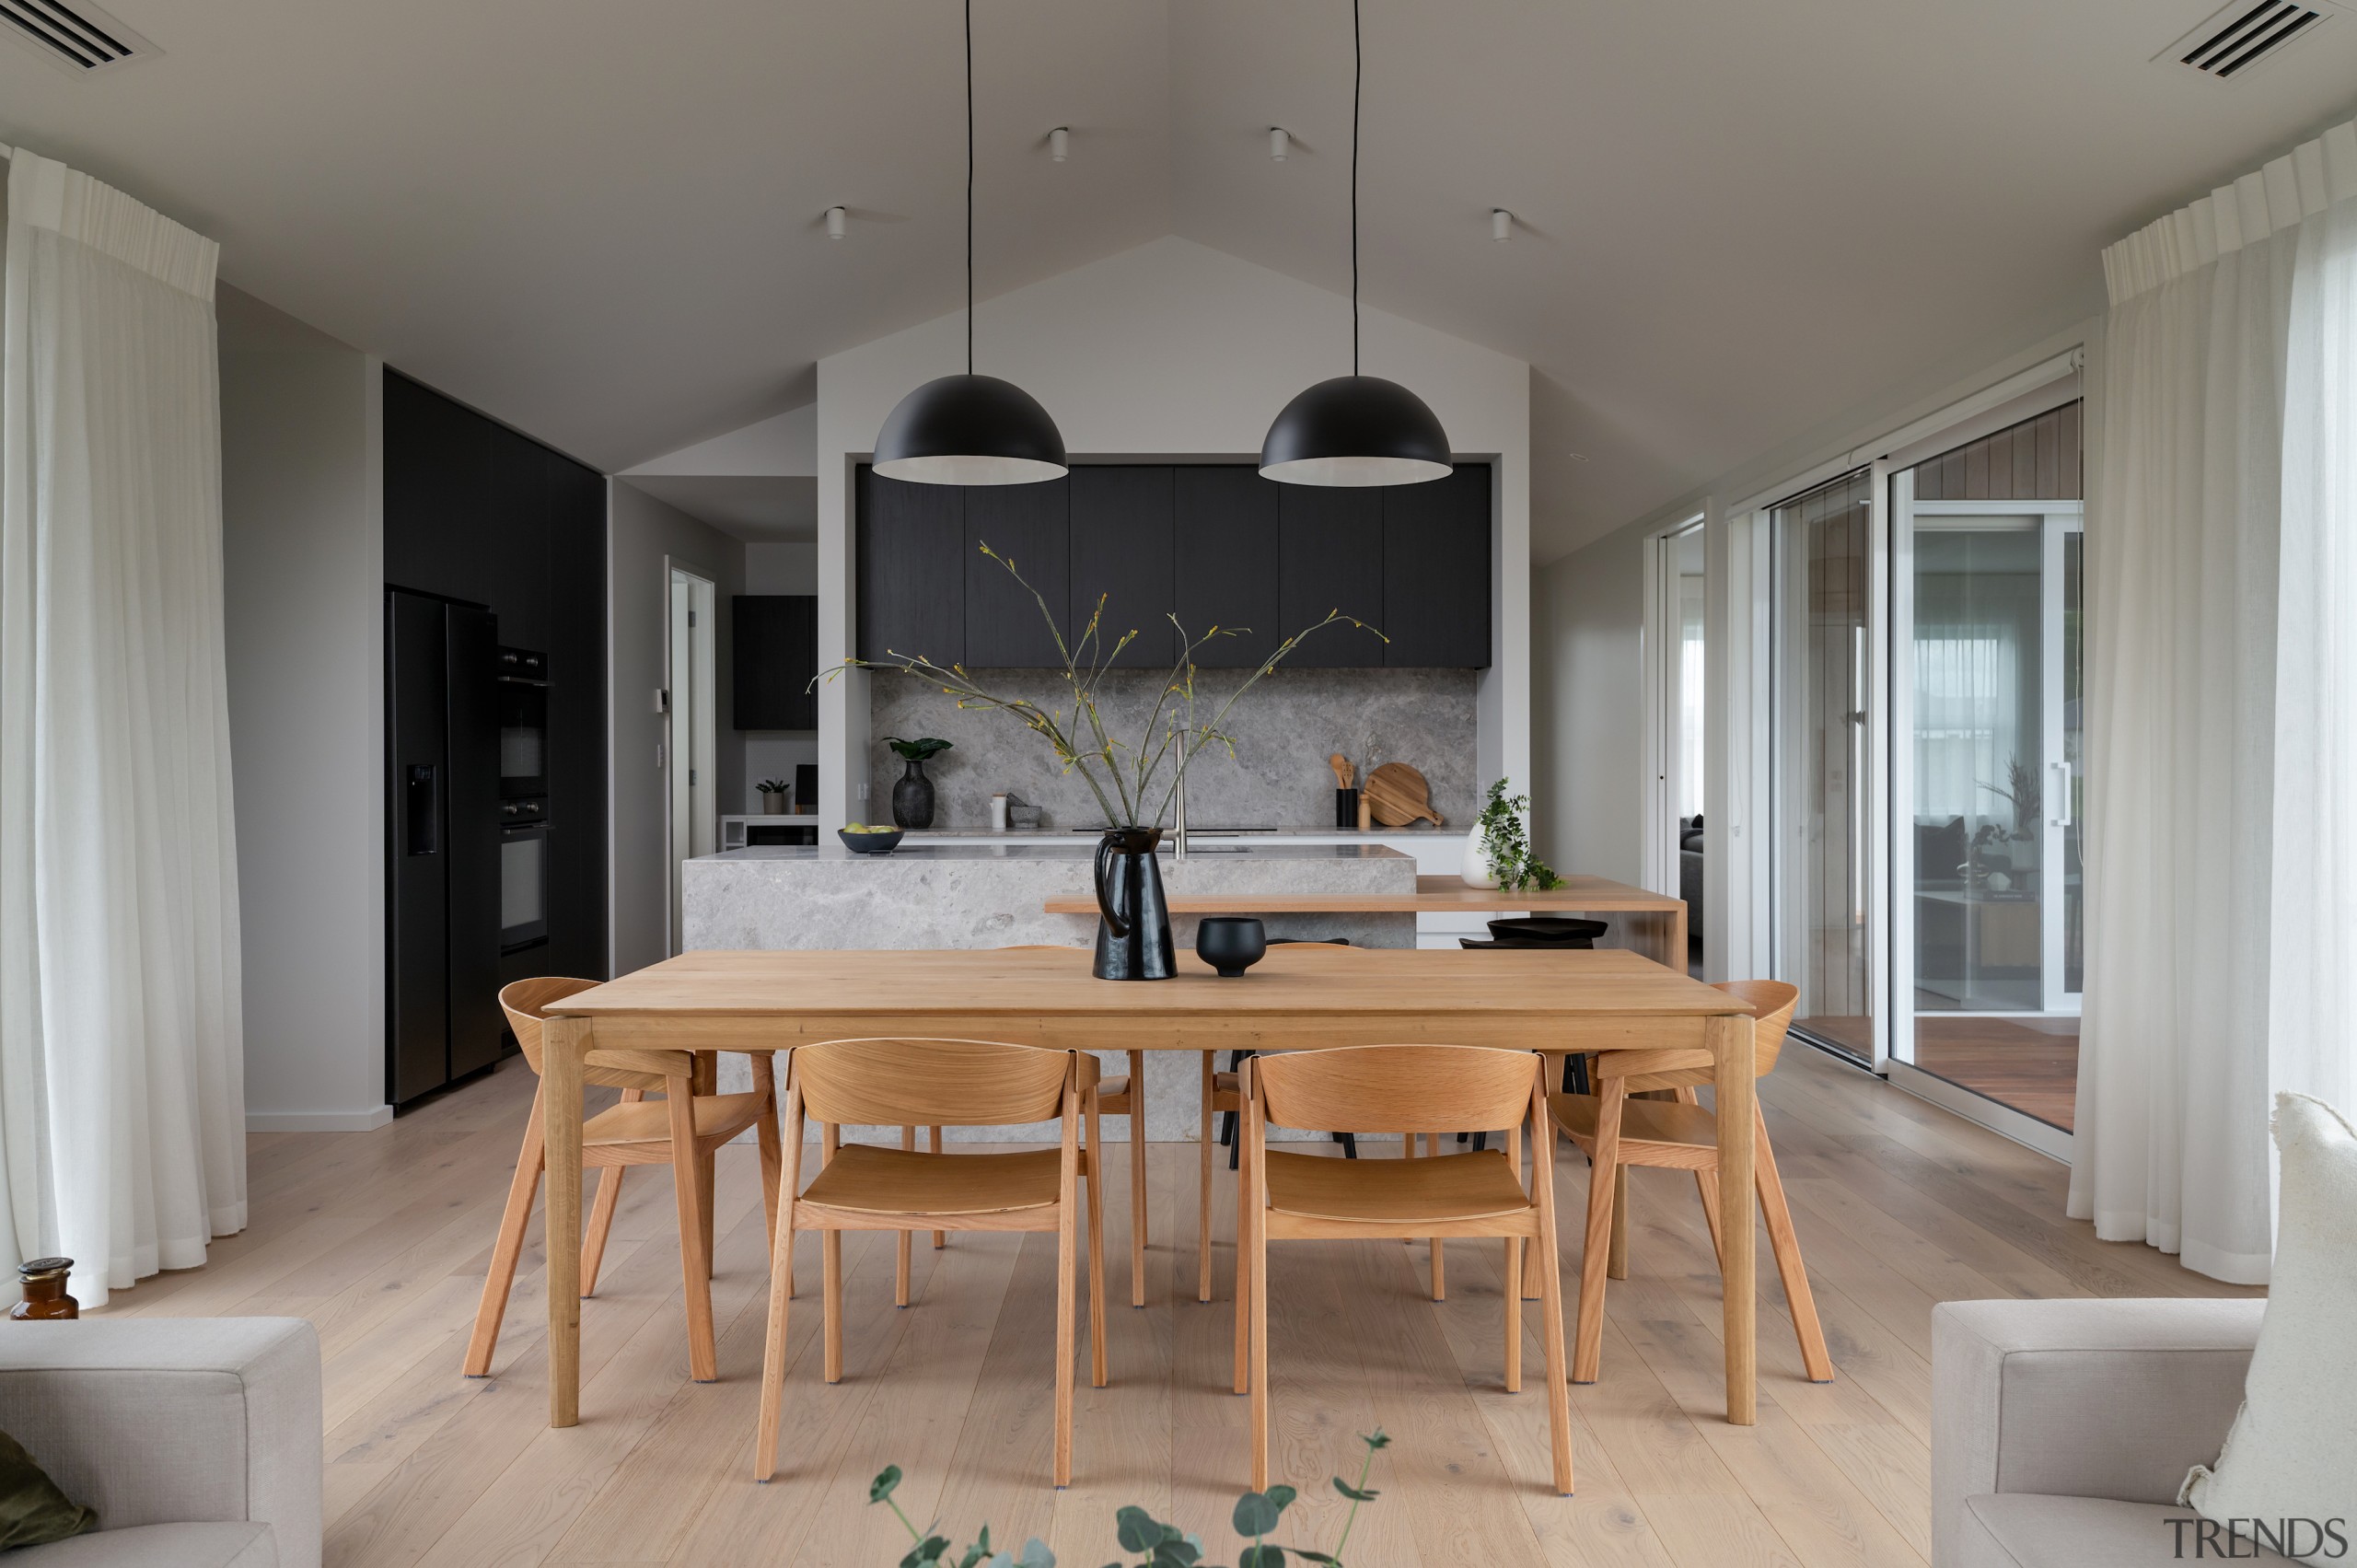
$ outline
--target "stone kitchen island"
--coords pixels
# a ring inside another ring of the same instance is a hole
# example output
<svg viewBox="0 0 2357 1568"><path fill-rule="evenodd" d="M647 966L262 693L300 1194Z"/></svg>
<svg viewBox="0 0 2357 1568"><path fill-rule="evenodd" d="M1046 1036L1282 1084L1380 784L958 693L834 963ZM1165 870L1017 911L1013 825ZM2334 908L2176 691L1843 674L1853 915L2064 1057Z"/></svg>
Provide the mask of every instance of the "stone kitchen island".
<svg viewBox="0 0 2357 1568"><path fill-rule="evenodd" d="M682 946L697 949L965 948L1031 944L1090 947L1097 925L1095 913L1047 912L1048 901L1091 896L1094 839L982 844L904 843L889 855L854 854L841 845L752 847L690 860L682 865ZM1418 886L1415 858L1378 844L1225 844L1157 857L1168 895L1413 895ZM1271 937L1347 938L1356 946L1414 947L1415 913L1387 912L1272 913L1263 918ZM1196 915L1174 915L1173 938L1180 948L1192 947Z"/></svg>

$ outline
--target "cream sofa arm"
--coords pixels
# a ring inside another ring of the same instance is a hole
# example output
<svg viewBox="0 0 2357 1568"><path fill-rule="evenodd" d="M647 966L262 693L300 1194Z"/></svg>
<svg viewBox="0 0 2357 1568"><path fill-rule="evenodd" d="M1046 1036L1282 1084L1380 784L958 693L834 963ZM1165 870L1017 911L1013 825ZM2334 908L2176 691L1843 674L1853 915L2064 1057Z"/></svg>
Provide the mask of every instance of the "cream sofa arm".
<svg viewBox="0 0 2357 1568"><path fill-rule="evenodd" d="M319 1346L313 1326L301 1318L133 1318L0 1324L0 1428L18 1439L71 1499L96 1507L101 1531L150 1524L249 1521L271 1525L280 1568L319 1568L322 1546L322 1414Z"/></svg>
<svg viewBox="0 0 2357 1568"><path fill-rule="evenodd" d="M2214 1461L2241 1402L2246 1374L2265 1308L2264 1300L2168 1299L1954 1301L1934 1307L1932 1481L1934 1568L1952 1568L1966 1498L2001 1492L2170 1504L2192 1465Z"/></svg>

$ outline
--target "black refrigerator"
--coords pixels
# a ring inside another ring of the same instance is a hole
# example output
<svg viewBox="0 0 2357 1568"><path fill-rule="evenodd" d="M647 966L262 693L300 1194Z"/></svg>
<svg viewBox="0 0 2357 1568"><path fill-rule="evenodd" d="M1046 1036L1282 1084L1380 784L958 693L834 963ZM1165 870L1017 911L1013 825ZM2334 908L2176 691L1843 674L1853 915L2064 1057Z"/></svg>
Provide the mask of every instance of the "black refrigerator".
<svg viewBox="0 0 2357 1568"><path fill-rule="evenodd" d="M388 920L387 1095L397 1108L492 1063L502 1054L504 1022L497 1002L501 923L501 838L496 619L486 607L393 587L387 595Z"/></svg>

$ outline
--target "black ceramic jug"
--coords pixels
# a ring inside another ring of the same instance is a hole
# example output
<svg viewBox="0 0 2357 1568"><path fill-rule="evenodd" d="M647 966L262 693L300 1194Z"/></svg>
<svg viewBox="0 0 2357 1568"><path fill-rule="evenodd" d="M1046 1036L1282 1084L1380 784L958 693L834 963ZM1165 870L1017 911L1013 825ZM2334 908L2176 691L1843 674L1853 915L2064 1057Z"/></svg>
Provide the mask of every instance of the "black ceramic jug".
<svg viewBox="0 0 2357 1568"><path fill-rule="evenodd" d="M1176 974L1175 953L1166 898L1156 859L1159 830L1148 828L1107 829L1100 841L1095 859L1095 888L1100 912L1092 973L1097 978L1111 980L1164 980Z"/></svg>

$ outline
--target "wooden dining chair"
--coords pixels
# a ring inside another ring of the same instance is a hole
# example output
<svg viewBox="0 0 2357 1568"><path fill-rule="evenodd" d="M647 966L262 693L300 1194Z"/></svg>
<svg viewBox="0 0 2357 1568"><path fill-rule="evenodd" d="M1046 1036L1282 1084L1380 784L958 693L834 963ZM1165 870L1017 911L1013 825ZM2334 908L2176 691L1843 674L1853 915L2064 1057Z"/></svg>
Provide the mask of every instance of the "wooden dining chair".
<svg viewBox="0 0 2357 1568"><path fill-rule="evenodd" d="M1699 1103L1697 1090L1713 1083L1713 1058L1706 1050L1695 1049L1606 1051L1593 1058L1596 1094L1555 1093L1548 1098L1552 1119L1592 1159L1573 1373L1573 1382L1593 1383L1599 1376L1605 1286L1611 1269L1617 1210L1625 1214L1625 1167L1637 1166L1692 1171L1715 1253L1724 1259L1719 1210L1716 1117ZM1755 1179L1759 1205L1792 1317L1806 1376L1813 1383L1831 1382L1834 1373L1764 1120L1754 1097ZM1757 1076L1766 1076L1775 1066L1797 1002L1797 988L1781 981L1724 981L1716 987L1748 1003L1754 1008ZM1667 1091L1672 1098L1633 1098Z"/></svg>
<svg viewBox="0 0 2357 1568"><path fill-rule="evenodd" d="M1529 1052L1447 1045L1387 1045L1306 1051L1250 1059L1241 1068L1240 1092L1245 1103L1246 1269L1239 1272L1238 1328L1248 1319L1248 1365L1239 1354L1238 1382L1249 1389L1252 1487L1265 1491L1269 1478L1268 1241L1486 1237L1504 1239L1503 1374L1506 1391L1521 1391L1522 1248L1533 1243L1543 1261L1541 1293L1545 1372L1555 1490L1568 1496L1573 1485L1569 1400L1563 1364L1562 1312L1545 1079L1540 1059ZM1270 1125L1370 1133L1407 1128L1422 1134L1507 1129L1507 1147L1411 1160L1346 1160L1269 1149L1265 1132ZM1530 1186L1520 1176L1521 1129L1527 1121L1533 1130Z"/></svg>
<svg viewBox="0 0 2357 1568"><path fill-rule="evenodd" d="M581 1245L580 1295L592 1297L627 1167L668 1163L673 1171L693 1380L709 1383L718 1376L710 1292L714 1155L749 1126L757 1129L765 1208L774 1232L782 1169L772 1062L766 1053L752 1056L753 1087L749 1093L696 1094L697 1057L687 1051L633 1049L590 1052L583 1073L586 1083L621 1088L621 1103L586 1119L583 1128L583 1166L603 1170ZM487 1376L545 1162L542 1084L537 1087L463 1366L467 1376ZM551 976L515 981L501 990L498 1001L533 1073L542 1071L542 1025L552 1005L600 982ZM659 1105L644 1102L649 1090L665 1097Z"/></svg>
<svg viewBox="0 0 2357 1568"><path fill-rule="evenodd" d="M789 1258L798 1231L821 1231L824 1377L831 1385L842 1375L842 1231L1054 1231L1058 1237L1053 1481L1061 1488L1071 1479L1076 1246L1085 1246L1088 1270L1093 1386L1108 1384L1103 1309L1101 1163L1097 1157L1100 1067L1089 1052L961 1040L869 1039L803 1044L789 1054L785 1097L785 1194L775 1229L774 1256ZM1059 1148L1015 1153L949 1154L883 1147L841 1142L842 1125L984 1126L1052 1120L1061 1121ZM754 1477L766 1482L775 1471L791 1291L789 1271L772 1267ZM805 1116L821 1124L821 1167L806 1190L799 1183Z"/></svg>

